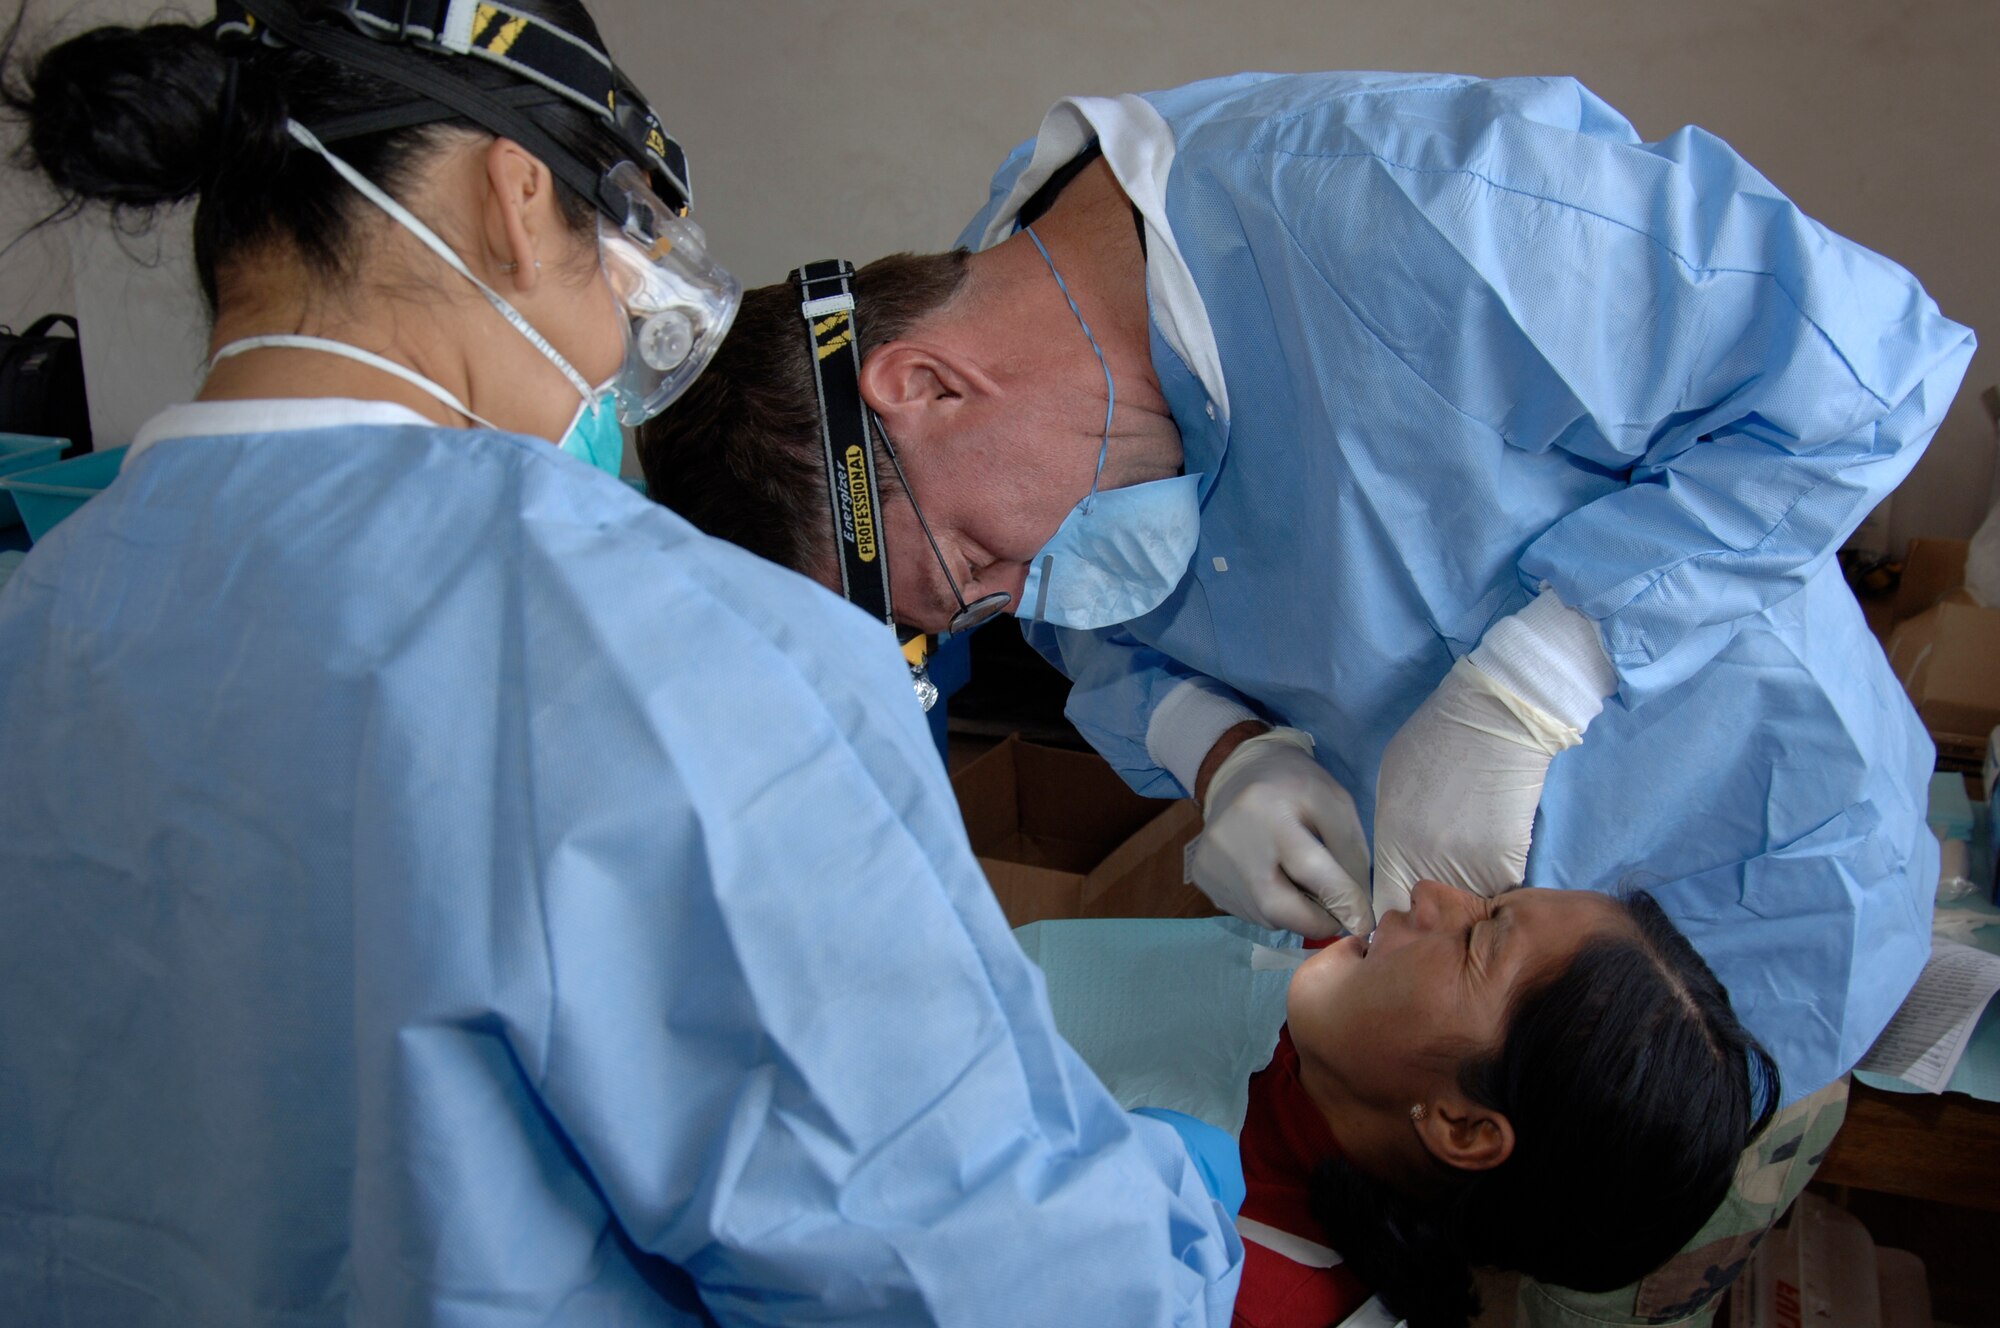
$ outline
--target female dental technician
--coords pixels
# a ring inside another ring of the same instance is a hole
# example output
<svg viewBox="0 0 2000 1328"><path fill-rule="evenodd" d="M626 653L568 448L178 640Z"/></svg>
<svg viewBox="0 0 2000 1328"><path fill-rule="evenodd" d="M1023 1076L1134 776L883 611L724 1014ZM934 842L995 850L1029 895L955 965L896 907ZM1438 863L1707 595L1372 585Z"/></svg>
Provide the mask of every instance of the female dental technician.
<svg viewBox="0 0 2000 1328"><path fill-rule="evenodd" d="M855 276L861 391L901 464L886 542L907 624L934 631L1011 601L1035 645L1072 678L1068 715L1141 793L1202 798L1206 824L1193 875L1221 907L1256 922L1324 936L1404 905L1419 878L1493 895L1519 885L1649 889L1718 974L1794 1096L1812 1092L1855 1064L1903 999L1926 959L1937 856L1923 813L1932 748L1832 562L1844 535L1910 470L1955 393L1974 346L1906 271L1815 224L1720 140L1693 128L1647 144L1616 111L1570 79L1334 73L1238 76L1141 96L1067 98L1002 166L958 253L880 260ZM642 435L649 478L697 524L836 583L808 360L793 293L754 291L704 382Z"/></svg>
<svg viewBox="0 0 2000 1328"><path fill-rule="evenodd" d="M899 655L877 626L796 576L705 537L617 481L620 432L684 389L726 327L738 293L684 220L686 164L574 0L245 0L208 27L96 28L9 73L31 160L68 200L139 209L196 198L196 261L214 312L213 368L200 397L145 426L114 485L36 547L0 598L0 1320L21 1324L1218 1323L1227 1320L1242 1249L1169 1125L1123 1114L1067 1046L969 851Z"/></svg>

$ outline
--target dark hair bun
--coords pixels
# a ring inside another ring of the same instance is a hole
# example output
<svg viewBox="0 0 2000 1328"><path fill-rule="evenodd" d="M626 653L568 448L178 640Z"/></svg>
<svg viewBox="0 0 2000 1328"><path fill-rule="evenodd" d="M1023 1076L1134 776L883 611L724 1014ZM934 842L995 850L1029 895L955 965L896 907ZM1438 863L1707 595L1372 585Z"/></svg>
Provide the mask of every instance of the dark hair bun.
<svg viewBox="0 0 2000 1328"><path fill-rule="evenodd" d="M46 52L31 68L24 91L9 89L9 99L28 119L27 150L35 162L70 199L144 207L190 199L225 166L238 171L281 149L283 110L274 88L246 61L236 67L205 30L171 22L142 28L108 27L91 30Z"/></svg>
<svg viewBox="0 0 2000 1328"><path fill-rule="evenodd" d="M316 155L295 146L287 131L289 119L314 127L349 125L334 137L343 162L384 187L403 187L421 176L445 126L472 127L466 116L371 131L354 129L351 118L409 104L414 96L404 84L299 46L215 38L209 29L180 22L89 30L30 58L16 57L25 22L18 14L10 25L0 19L0 99L27 126L16 163L45 176L62 197L62 213L102 202L131 215L198 198L192 221L194 268L212 308L219 293L218 271L273 246L297 258L319 281L347 282L359 271L355 224L376 219L373 210ZM538 99L523 112L575 158L607 167L626 154L593 113L559 98ZM405 62L490 92L529 87L516 73L489 62L412 51ZM587 39L596 32L579 0L510 0L512 5ZM596 233L594 202L565 185L556 192L567 224L580 235ZM301 16L344 24L321 0L301 1Z"/></svg>

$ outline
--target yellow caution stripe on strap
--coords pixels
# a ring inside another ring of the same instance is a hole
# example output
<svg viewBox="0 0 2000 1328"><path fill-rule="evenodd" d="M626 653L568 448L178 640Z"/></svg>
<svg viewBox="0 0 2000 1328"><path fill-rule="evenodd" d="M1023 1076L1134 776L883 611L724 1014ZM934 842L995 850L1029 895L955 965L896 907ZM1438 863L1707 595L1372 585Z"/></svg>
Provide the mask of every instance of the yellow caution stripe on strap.
<svg viewBox="0 0 2000 1328"><path fill-rule="evenodd" d="M852 342L854 338L849 313L840 311L813 325L813 332L819 360L824 360Z"/></svg>

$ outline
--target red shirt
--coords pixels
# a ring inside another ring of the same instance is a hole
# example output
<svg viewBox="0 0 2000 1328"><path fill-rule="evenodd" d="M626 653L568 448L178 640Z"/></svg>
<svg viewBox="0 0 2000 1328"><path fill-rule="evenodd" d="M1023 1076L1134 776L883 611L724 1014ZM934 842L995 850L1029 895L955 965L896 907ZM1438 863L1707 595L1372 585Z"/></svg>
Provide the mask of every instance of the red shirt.
<svg viewBox="0 0 2000 1328"><path fill-rule="evenodd" d="M1287 1030L1282 1031L1271 1063L1250 1080L1248 1111L1239 1144L1247 1191L1241 1217L1299 1238L1306 1245L1280 1250L1259 1242L1257 1231L1244 1232L1246 1259L1232 1322L1239 1328L1326 1328L1360 1309L1371 1293L1345 1265L1314 1267L1332 1254L1324 1251L1325 1236L1310 1212L1309 1180L1320 1163L1339 1154L1323 1116L1308 1097L1299 1078L1299 1057Z"/></svg>

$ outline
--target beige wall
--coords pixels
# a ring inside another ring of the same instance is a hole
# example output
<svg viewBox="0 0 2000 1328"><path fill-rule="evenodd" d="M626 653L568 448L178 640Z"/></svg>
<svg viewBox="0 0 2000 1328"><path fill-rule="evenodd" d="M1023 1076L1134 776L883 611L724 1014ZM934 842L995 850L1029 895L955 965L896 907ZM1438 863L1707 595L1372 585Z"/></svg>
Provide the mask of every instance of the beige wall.
<svg viewBox="0 0 2000 1328"><path fill-rule="evenodd" d="M722 259L752 283L775 280L801 260L839 255L862 261L893 249L944 247L983 198L990 171L1058 95L1147 89L1244 69L1384 68L1577 75L1654 139L1692 121L1724 136L1820 221L1910 267L1953 318L1992 331L1956 408L1896 503L1898 532L1967 534L1987 502L1994 435L1976 400L2000 374L2000 84L1993 59L2000 16L1991 0L1354 0L1336 4L1294 0L1016 0L1008 5L942 0L861 0L838 6L799 0L592 0L616 53L651 94L693 155L700 216ZM48 302L49 262L0 266L0 321ZM146 10L130 0L95 0L94 9ZM13 221L14 201L0 197L0 224ZM21 282L45 284L34 301L20 295Z"/></svg>
<svg viewBox="0 0 2000 1328"><path fill-rule="evenodd" d="M0 251L0 324L16 327L46 311L74 312L68 226L30 230L51 211L53 201L39 182L12 169L13 153L19 139L19 128L10 120L0 120ZM31 49L48 30L69 31L103 22L136 22L159 7L147 0L0 0L0 32L26 7L26 35L23 44Z"/></svg>

